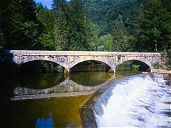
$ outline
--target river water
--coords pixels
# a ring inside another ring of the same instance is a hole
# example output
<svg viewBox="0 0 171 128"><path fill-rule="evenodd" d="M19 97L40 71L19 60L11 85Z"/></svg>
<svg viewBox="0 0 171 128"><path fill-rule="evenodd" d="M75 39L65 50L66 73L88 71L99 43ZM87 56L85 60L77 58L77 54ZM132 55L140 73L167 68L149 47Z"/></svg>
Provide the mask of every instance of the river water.
<svg viewBox="0 0 171 128"><path fill-rule="evenodd" d="M74 73L70 75L70 78L65 78L62 74L58 74L50 75L52 74L34 75L24 75L19 77L13 78L9 78L6 80L0 82L0 128L37 128L70 127L81 127L79 110L81 107L92 95L100 86L97 86L107 81L111 77L111 73L99 72L87 72L81 73Z"/></svg>
<svg viewBox="0 0 171 128"><path fill-rule="evenodd" d="M147 75L137 75L135 76L130 76L114 82L112 86L105 91L98 100L96 104L95 103L94 111L97 124L99 128L105 127L128 128L170 128L171 126L171 89L167 84L169 83L163 79L162 75L154 75L154 78L152 78Z"/></svg>
<svg viewBox="0 0 171 128"><path fill-rule="evenodd" d="M65 77L61 74L25 75L14 78L9 78L6 80L0 82L0 128L44 128L81 127L81 122L79 110L89 99L93 94L97 90L101 87L101 85L111 78L113 74L102 72L82 72L70 74L70 77ZM96 120L98 127L130 127L153 128L170 128L171 112L170 113L171 98L171 91L169 87L160 75L156 75L154 80L148 76L140 75L138 76L132 76L121 79L117 82L114 82L113 86L106 90L107 93L102 94L101 99L104 99L98 101L94 108L94 112L96 116ZM116 77L122 77L126 75L125 71L123 74L116 74Z"/></svg>

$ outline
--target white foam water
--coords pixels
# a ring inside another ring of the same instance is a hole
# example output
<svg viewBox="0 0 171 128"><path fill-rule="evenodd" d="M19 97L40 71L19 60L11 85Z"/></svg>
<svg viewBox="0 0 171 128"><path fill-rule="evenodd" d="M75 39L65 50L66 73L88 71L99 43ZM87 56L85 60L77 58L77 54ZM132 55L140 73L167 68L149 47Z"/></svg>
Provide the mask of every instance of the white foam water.
<svg viewBox="0 0 171 128"><path fill-rule="evenodd" d="M123 128L161 128L167 128L171 127L171 114L170 116L171 110L171 89L167 86L165 85L165 81L162 77L158 75L154 77L154 79L148 76L148 75L143 76L139 75L141 76L133 76L128 78L130 79L125 79L115 84L105 91L99 99L95 105L94 110L94 112L97 124L97 127L101 128L103 127L108 128L106 127ZM110 95L107 100L106 103L101 102L101 112L95 110L100 108L98 106L100 101L104 101L100 99L100 98L104 98L105 93L110 93Z"/></svg>

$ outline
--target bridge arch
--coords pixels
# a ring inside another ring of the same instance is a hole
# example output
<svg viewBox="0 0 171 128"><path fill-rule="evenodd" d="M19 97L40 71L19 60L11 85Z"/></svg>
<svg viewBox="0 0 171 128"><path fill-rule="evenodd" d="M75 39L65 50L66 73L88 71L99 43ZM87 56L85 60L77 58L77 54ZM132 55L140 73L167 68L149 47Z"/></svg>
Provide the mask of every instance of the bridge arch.
<svg viewBox="0 0 171 128"><path fill-rule="evenodd" d="M46 73L49 72L55 72L53 71L60 72L64 72L62 71L66 68L65 67L53 61L39 59L35 59L35 60L24 61L21 63L20 64L19 69L20 67L20 72L22 73L26 73L27 71L27 73L42 72ZM43 64L41 63L42 61L43 63Z"/></svg>
<svg viewBox="0 0 171 128"><path fill-rule="evenodd" d="M104 59L105 60L101 59L97 59L93 58L91 59L82 59L74 62L74 64L72 64L70 68L72 68L77 65L83 62L90 61L95 61L100 63L104 63L105 64L111 68L112 66L108 61Z"/></svg>
<svg viewBox="0 0 171 128"><path fill-rule="evenodd" d="M60 63L54 60L55 59L42 58L43 59L39 58L34 58L30 59L24 59L18 64L25 64L30 62L39 61L44 61L54 63L61 66L61 67L65 68L66 66L66 64L64 63Z"/></svg>
<svg viewBox="0 0 171 128"><path fill-rule="evenodd" d="M147 64L150 68L154 68L153 67L152 63L155 61L157 61L149 57L142 56L136 57L137 56L132 56L128 57L122 56L119 62L117 62L116 66L122 63L129 61L137 61Z"/></svg>
<svg viewBox="0 0 171 128"><path fill-rule="evenodd" d="M120 62L122 63L117 64L115 68L117 69L120 65L127 63L132 62L132 64L140 65L139 70L144 71L150 71L152 68L151 64L147 62L140 60L136 59L138 60L134 59L129 59L131 60L127 60Z"/></svg>
<svg viewBox="0 0 171 128"><path fill-rule="evenodd" d="M75 63L70 69L71 71L76 69L77 65L79 68L82 67L87 66L87 64L84 63L88 63L92 66L93 66L93 62L94 63L96 63L95 66L96 69L99 63L100 65L98 66L102 66L102 63L104 65L105 69L104 69L106 72L106 68L110 69L111 68L110 65L109 65L106 63L102 61L97 60L93 60L89 59L88 60L80 61ZM86 65L81 65L83 63ZM88 66L89 66L90 65L88 65ZM91 65L91 64L92 64L92 65Z"/></svg>

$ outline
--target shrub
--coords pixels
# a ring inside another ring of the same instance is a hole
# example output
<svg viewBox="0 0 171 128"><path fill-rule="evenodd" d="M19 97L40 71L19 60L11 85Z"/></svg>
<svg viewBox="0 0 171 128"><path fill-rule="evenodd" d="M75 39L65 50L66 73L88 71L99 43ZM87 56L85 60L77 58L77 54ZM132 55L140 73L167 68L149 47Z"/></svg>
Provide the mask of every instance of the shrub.
<svg viewBox="0 0 171 128"><path fill-rule="evenodd" d="M134 71L139 71L139 69L140 65L134 64L132 65L131 66Z"/></svg>

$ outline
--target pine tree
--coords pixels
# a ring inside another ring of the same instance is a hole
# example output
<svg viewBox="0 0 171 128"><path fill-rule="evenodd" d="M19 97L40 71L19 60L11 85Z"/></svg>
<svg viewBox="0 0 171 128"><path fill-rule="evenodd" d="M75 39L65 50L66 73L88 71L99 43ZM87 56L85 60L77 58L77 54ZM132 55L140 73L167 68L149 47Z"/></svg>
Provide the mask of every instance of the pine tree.
<svg viewBox="0 0 171 128"><path fill-rule="evenodd" d="M70 50L70 27L69 27L71 19L70 12L70 8L67 4L65 0L55 0L53 5L55 6L55 14L54 29L54 33L56 46L56 50Z"/></svg>
<svg viewBox="0 0 171 128"><path fill-rule="evenodd" d="M130 36L128 33L122 20L122 18L120 15L117 20L115 20L113 31L113 50L116 51L123 51L121 52L126 51L130 51L134 48L133 47L132 43L134 38L132 37L134 36Z"/></svg>
<svg viewBox="0 0 171 128"><path fill-rule="evenodd" d="M39 39L38 39L42 30L41 24L37 19L35 11L35 4L33 1L33 0L1 0L0 12L0 25L1 33L3 34L4 38L4 43L5 41L4 47L7 49L36 49L40 47L39 44Z"/></svg>
<svg viewBox="0 0 171 128"><path fill-rule="evenodd" d="M55 38L57 46L57 50L88 50L90 49L89 40L90 31L89 26L89 22L86 16L84 8L81 1L79 0L72 0L70 6L66 1L62 0L57 0L53 1L57 3L56 4L55 10L56 8L55 23L54 30Z"/></svg>
<svg viewBox="0 0 171 128"><path fill-rule="evenodd" d="M171 14L161 0L145 0L144 3L142 10L144 15L143 16L142 20L140 21L141 23L141 32L139 36L139 42L137 42L137 46L136 44L137 49L147 51L162 51L165 49L169 49L171 46Z"/></svg>
<svg viewBox="0 0 171 128"><path fill-rule="evenodd" d="M91 32L89 31L91 31L89 27L90 23L87 16L86 15L85 9L82 2L80 1L82 0L72 0L71 3L71 32L70 30L71 36L71 49L74 50L90 50L90 38L89 40Z"/></svg>
<svg viewBox="0 0 171 128"><path fill-rule="evenodd" d="M36 10L38 20L42 23L44 27L44 31L41 35L39 39L40 39L40 42L42 46L41 50L42 49L50 50L54 50L56 49L56 45L54 39L54 31L53 33L54 29L54 10L50 10L46 8L42 7L44 6L40 4L41 5L37 5L37 10L36 8L37 12Z"/></svg>

